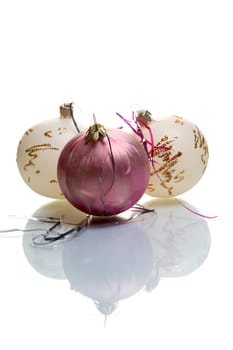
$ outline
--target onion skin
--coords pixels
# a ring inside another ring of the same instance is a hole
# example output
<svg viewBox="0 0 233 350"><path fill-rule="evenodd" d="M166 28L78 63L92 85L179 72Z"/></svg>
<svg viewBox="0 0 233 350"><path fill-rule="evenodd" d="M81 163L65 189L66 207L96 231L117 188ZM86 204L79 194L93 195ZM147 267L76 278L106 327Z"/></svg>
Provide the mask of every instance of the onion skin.
<svg viewBox="0 0 233 350"><path fill-rule="evenodd" d="M121 130L115 129L107 129L107 136L100 136L97 141L86 142L86 133L81 133L68 142L62 151L58 163L57 172L59 184L65 197L73 206L86 213L98 216L109 216L117 214L126 210L133 206L141 197L144 193L148 184L149 178L149 164L146 152L141 144L131 135Z"/></svg>

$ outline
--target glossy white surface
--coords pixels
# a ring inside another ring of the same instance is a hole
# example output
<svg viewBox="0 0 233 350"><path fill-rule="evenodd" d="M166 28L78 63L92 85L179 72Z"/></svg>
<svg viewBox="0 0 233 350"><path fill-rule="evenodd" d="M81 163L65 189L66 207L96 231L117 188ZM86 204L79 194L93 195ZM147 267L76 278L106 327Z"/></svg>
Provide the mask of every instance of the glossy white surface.
<svg viewBox="0 0 233 350"><path fill-rule="evenodd" d="M1 161L1 229L26 226L29 217L45 204L51 207L51 201L31 191L19 175L15 159L18 140L27 128L49 118L56 118L60 104L74 100L85 111L88 120L94 110L99 120L116 123L114 111L122 113L134 102L153 112L154 117L176 114L195 122L207 137L210 153L208 168L200 182L193 189L178 197L206 215L218 215L217 219L207 219L208 226L194 214L193 221L200 220L195 232L195 224L187 231L184 221L193 217L188 211L180 206L176 217L163 207L157 210L160 218L155 224L156 230L142 235L146 245L140 254L142 270L138 270L138 260L133 264L130 230L127 230L128 242L120 241L118 247L124 246L124 259L130 268L122 283L123 290L132 295L118 303L117 308L104 325L104 316L98 311L91 298L84 295L84 287L91 286L86 273L82 282L82 293L71 290L72 264L68 266L63 250L47 252L32 248L27 240L30 236L19 232L0 234L0 348L5 350L24 349L133 349L137 348L166 350L175 349L233 349L232 331L233 295L232 272L232 217L231 140L233 61L231 46L232 18L230 1L145 1L141 2L111 1L41 1L36 3L25 0L18 2L14 0L0 2L1 63L0 67L1 117L0 157ZM105 258L113 257L108 266L107 283L92 285L91 292L111 296L121 278L118 268L122 267L121 249L117 250L108 242ZM155 263L150 276L149 292L144 290L151 270L150 255ZM82 247L92 257L93 247L85 240ZM95 260L99 262L101 250L96 250ZM163 220L168 217L168 224L162 225ZM20 219L9 217L16 214ZM146 226L145 221L139 231ZM143 246L134 246L140 250Z"/></svg>

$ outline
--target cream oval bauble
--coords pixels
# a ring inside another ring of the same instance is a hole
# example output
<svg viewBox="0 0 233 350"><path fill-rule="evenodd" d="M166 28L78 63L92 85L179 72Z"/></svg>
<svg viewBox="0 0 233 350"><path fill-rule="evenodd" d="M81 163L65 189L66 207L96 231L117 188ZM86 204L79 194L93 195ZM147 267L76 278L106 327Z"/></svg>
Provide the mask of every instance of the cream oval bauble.
<svg viewBox="0 0 233 350"><path fill-rule="evenodd" d="M78 123L77 129L75 126L72 113L72 103L60 106L60 118L49 119L38 124L32 127L25 132L19 143L17 151L17 163L20 174L27 185L34 191L44 196L57 199L64 198L58 183L57 176L57 167L58 159L63 148L70 139L86 128Z"/></svg>
<svg viewBox="0 0 233 350"><path fill-rule="evenodd" d="M183 193L189 190L199 181L206 169L208 161L208 146L204 136L198 127L190 121L177 116L172 116L161 119L153 120L145 120L140 123L140 117L138 120L145 138L151 143L150 131L152 132L154 149L152 155L153 162L150 162L150 178L146 193L154 197L172 197Z"/></svg>

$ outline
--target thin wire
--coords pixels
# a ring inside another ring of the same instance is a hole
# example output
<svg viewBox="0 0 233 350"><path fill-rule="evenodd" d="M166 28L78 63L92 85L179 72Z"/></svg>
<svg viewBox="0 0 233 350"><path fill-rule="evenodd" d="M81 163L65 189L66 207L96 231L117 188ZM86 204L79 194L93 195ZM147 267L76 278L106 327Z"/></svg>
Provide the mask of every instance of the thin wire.
<svg viewBox="0 0 233 350"><path fill-rule="evenodd" d="M46 217L38 216L24 216L12 215L8 215L9 218L18 219L32 220L34 221L46 223L61 222L59 217L54 217L50 216Z"/></svg>
<svg viewBox="0 0 233 350"><path fill-rule="evenodd" d="M61 240L61 241L72 234L72 233L76 233L82 231L86 227L90 225L92 219L92 215L87 215L83 221L76 225L70 223L73 227L62 233L55 229L63 224L59 218L48 217L46 218L40 217L31 217L32 220L38 221L42 223L53 223L52 227L46 228L31 228L25 229L15 228L3 230L0 230L0 233L4 233L21 232L25 233L30 232L40 232L40 234L32 238L32 245L36 247L37 246L44 246L49 245ZM133 213L123 222L120 220L115 223L122 224L131 222L142 215L153 212L153 213L157 214L155 210L146 208L140 204L136 204L129 210ZM1 237L8 237L6 236L0 236Z"/></svg>
<svg viewBox="0 0 233 350"><path fill-rule="evenodd" d="M49 237L47 234L42 234L32 238L32 245L35 246L46 246L50 244L54 243L63 239L67 236L76 231L80 231L78 229L78 227L70 229L67 231L66 231L63 233L62 234L60 233L56 236ZM39 239L42 238L42 240L40 243ZM52 233L54 233L53 231Z"/></svg>
<svg viewBox="0 0 233 350"><path fill-rule="evenodd" d="M133 104L130 105L130 109L131 108L133 112L138 110L142 110L143 108L138 104L133 103ZM135 106L136 108L137 109L134 108Z"/></svg>
<svg viewBox="0 0 233 350"><path fill-rule="evenodd" d="M148 158L152 163L153 166L153 158L151 158L151 156L147 146L148 144L153 145L153 140L152 142L152 143L147 140L144 135L140 126L136 119L135 121L134 114L134 112L132 112L132 120L135 126L135 127L132 126L130 121L125 118L120 114L117 112L116 111L116 115L120 117L133 131L136 135L140 138L146 153L147 153ZM153 139L153 137L151 138Z"/></svg>
<svg viewBox="0 0 233 350"><path fill-rule="evenodd" d="M80 130L74 117L73 108L74 103L72 101L71 106L71 117L74 125L78 133L80 133Z"/></svg>
<svg viewBox="0 0 233 350"><path fill-rule="evenodd" d="M63 239L75 232L79 232L88 225L89 225L90 220L90 216L87 216L81 223L70 229L62 233L54 231L53 228L57 227L59 223L56 224L48 230L47 230L45 234L41 234L35 237L33 237L32 242L33 245L36 246L43 246L51 244ZM41 238L43 239L42 242L37 241ZM57 236L52 235L52 237L51 234L56 234ZM50 233L50 237L49 235Z"/></svg>
<svg viewBox="0 0 233 350"><path fill-rule="evenodd" d="M47 230L42 228L32 229L24 229L14 228L12 229L0 230L0 233L4 233L19 232L36 232L43 231L47 232Z"/></svg>
<svg viewBox="0 0 233 350"><path fill-rule="evenodd" d="M194 210L187 206L180 200L176 198L175 199L176 201L187 210L193 214L194 214L203 218L210 219L214 219L218 217L219 216L208 216L200 213Z"/></svg>
<svg viewBox="0 0 233 350"><path fill-rule="evenodd" d="M93 114L93 118L94 124L97 124L97 120L94 112Z"/></svg>
<svg viewBox="0 0 233 350"><path fill-rule="evenodd" d="M152 209L146 208L142 205L138 203L134 205L131 210L135 209L140 211L140 213L141 215L147 213L153 212L156 213L155 209Z"/></svg>
<svg viewBox="0 0 233 350"><path fill-rule="evenodd" d="M137 130L132 126L130 121L123 117L120 113L116 112L116 115L120 117L137 135Z"/></svg>

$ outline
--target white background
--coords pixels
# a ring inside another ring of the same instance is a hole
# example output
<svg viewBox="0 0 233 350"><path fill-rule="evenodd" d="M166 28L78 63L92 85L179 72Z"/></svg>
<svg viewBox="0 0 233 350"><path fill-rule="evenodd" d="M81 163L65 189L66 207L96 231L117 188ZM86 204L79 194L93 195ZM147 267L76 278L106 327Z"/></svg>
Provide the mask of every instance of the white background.
<svg viewBox="0 0 233 350"><path fill-rule="evenodd" d="M22 251L20 238L0 241L1 252L0 305L0 349L65 348L69 349L114 348L200 349L213 348L232 349L233 343L231 332L233 306L232 301L232 246L233 242L231 225L232 165L231 147L232 129L232 92L233 71L232 36L233 30L231 1L170 1L87 0L83 1L60 0L32 1L0 0L0 80L1 122L0 126L1 192L1 215L23 213L27 215L47 200L32 192L23 182L18 173L15 160L18 142L25 130L42 120L58 116L60 103L74 101L86 111L94 112L105 119L135 103L153 112L155 116L177 114L193 121L203 130L209 144L210 152L209 166L202 180L191 190L181 197L207 215L219 215L218 219L209 222L212 244L210 254L204 265L193 274L182 279L162 283L156 290L155 299L149 299L143 304L135 299L103 330L102 323L97 315L89 317L91 308L85 298L80 304L69 290L67 284L57 284L38 275L28 267ZM46 290L52 301L46 299Z"/></svg>

